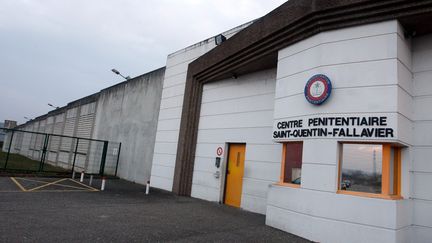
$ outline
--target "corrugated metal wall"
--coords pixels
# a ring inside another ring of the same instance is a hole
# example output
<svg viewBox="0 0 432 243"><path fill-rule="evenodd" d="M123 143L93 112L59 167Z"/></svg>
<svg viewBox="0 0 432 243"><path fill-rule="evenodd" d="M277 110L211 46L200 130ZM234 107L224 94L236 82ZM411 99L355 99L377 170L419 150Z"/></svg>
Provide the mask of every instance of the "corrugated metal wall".
<svg viewBox="0 0 432 243"><path fill-rule="evenodd" d="M79 118L76 132L76 136L82 138L91 138L92 133L94 125L95 117L95 113L96 101L88 104L81 106L80 110L80 114ZM80 140L78 144L78 151L76 163L76 167L80 169L86 168L89 160L89 155L91 150L91 146L90 141L86 140Z"/></svg>
<svg viewBox="0 0 432 243"><path fill-rule="evenodd" d="M74 141L72 138L62 137L60 143L60 148L59 152L58 161L60 166L66 166L70 164L71 162L71 156L72 156L70 152L73 148L74 144L73 145ZM76 108L69 109L67 110L66 115L65 123L63 133L62 135L69 136L73 136L75 135L77 116L79 107L74 107Z"/></svg>
<svg viewBox="0 0 432 243"><path fill-rule="evenodd" d="M54 164L58 165L58 158L60 146L60 137L52 136L50 142L48 149L48 161L53 163ZM65 112L60 114L56 115L55 114L54 119L53 128L52 133L55 134L63 135L64 121Z"/></svg>
<svg viewBox="0 0 432 243"><path fill-rule="evenodd" d="M40 118L36 118L34 121L30 121L18 128L20 130L44 133L74 137L91 138L95 121L96 113L96 102L94 98L89 101L78 103L75 102L59 111L54 112L52 115L48 114ZM77 139L73 138L56 136L50 136L48 143L48 151L46 159L48 163L63 167L71 166L73 158L73 152L75 148ZM40 159L41 153L45 140L45 135L22 133L17 132L15 136L12 148L17 148L14 152L36 160ZM88 163L91 151L91 145L89 141L81 140L79 143L76 164L77 170L84 169ZM101 149L95 145L95 149Z"/></svg>

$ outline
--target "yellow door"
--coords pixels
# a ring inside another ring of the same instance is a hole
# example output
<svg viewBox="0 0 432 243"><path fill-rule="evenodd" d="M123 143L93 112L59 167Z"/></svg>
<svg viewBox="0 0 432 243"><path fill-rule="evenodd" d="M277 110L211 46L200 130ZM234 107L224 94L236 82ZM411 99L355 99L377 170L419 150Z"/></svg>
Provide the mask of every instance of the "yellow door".
<svg viewBox="0 0 432 243"><path fill-rule="evenodd" d="M246 144L229 144L229 152L227 170L225 193L225 204L237 207L240 207L242 190L242 181L244 172L245 150Z"/></svg>

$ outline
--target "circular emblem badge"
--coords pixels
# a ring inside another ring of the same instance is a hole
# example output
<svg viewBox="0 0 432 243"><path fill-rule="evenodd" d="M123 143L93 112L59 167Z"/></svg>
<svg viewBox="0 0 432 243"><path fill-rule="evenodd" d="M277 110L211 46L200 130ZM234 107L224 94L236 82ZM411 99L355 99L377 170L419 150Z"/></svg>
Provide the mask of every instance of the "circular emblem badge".
<svg viewBox="0 0 432 243"><path fill-rule="evenodd" d="M330 95L331 93L332 87L330 79L326 76L322 74L317 74L310 78L306 84L304 91L304 94L308 102L315 105L320 105L326 101Z"/></svg>

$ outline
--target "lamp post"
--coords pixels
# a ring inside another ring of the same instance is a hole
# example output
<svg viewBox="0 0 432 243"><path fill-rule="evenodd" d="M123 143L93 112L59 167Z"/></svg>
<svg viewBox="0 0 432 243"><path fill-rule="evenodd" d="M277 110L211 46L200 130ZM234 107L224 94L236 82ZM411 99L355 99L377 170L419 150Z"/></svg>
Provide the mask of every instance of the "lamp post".
<svg viewBox="0 0 432 243"><path fill-rule="evenodd" d="M52 105L53 104L48 103L48 106L52 107L56 109L59 109L60 107Z"/></svg>
<svg viewBox="0 0 432 243"><path fill-rule="evenodd" d="M111 70L111 71L116 74L121 76L122 77L127 80L128 80L132 78L130 76L126 76L126 77L121 74L118 70L114 69Z"/></svg>

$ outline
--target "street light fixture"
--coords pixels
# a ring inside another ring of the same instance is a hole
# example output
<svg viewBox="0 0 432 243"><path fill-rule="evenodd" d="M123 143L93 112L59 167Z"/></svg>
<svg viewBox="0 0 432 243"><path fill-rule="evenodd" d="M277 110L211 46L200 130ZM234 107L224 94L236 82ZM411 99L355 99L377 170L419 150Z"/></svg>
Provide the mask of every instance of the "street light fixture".
<svg viewBox="0 0 432 243"><path fill-rule="evenodd" d="M114 69L111 70L111 71L116 74L121 76L122 77L127 80L128 80L132 78L130 76L126 76L126 77L121 74L118 70Z"/></svg>
<svg viewBox="0 0 432 243"><path fill-rule="evenodd" d="M52 105L53 104L48 103L48 106L52 107L56 109L59 109L60 107Z"/></svg>
<svg viewBox="0 0 432 243"><path fill-rule="evenodd" d="M28 121L32 120L32 119L25 116L24 115L24 119L28 120Z"/></svg>

